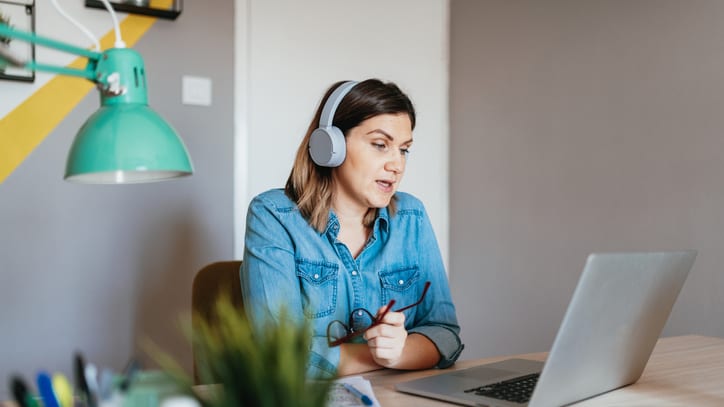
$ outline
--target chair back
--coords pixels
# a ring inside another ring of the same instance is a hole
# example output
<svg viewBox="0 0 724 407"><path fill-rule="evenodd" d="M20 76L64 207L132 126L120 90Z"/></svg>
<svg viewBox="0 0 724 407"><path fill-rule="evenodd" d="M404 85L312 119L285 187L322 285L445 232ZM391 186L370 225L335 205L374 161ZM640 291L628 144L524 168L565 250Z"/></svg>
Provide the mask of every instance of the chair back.
<svg viewBox="0 0 724 407"><path fill-rule="evenodd" d="M198 320L202 319L212 324L216 321L215 309L217 301L222 294L226 294L233 305L243 312L243 303L240 282L240 269L242 262L238 261L222 261L209 264L198 271L193 280L192 289L192 331L197 326ZM194 366L194 376L196 384L202 384L198 376L197 367L198 363L197 358L199 352L195 349L196 345L192 343Z"/></svg>

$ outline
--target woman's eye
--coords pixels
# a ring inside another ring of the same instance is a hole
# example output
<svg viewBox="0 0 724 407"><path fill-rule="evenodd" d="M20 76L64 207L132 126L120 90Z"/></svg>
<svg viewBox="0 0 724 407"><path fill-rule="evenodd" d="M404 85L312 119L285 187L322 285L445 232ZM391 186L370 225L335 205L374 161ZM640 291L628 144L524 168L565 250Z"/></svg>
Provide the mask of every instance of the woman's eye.
<svg viewBox="0 0 724 407"><path fill-rule="evenodd" d="M409 155L410 153L410 152L409 148L402 148L404 149L400 149L402 155L405 156Z"/></svg>
<svg viewBox="0 0 724 407"><path fill-rule="evenodd" d="M379 150L384 150L386 147L386 145L382 143L372 143L373 147Z"/></svg>

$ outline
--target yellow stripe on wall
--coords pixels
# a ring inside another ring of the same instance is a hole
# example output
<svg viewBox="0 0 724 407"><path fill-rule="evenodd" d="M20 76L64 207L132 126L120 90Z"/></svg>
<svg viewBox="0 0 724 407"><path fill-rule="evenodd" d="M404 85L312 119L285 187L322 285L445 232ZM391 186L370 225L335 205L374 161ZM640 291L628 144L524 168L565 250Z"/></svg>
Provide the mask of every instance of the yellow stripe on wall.
<svg viewBox="0 0 724 407"><path fill-rule="evenodd" d="M79 78L57 75L0 120L0 184L4 181L80 102L94 86L89 80ZM120 24L123 40L130 48L141 38L158 18L138 15L129 15ZM101 49L107 49L112 47L115 41L115 34L112 30L101 39ZM67 66L74 68L83 69L88 61L84 58L80 57Z"/></svg>

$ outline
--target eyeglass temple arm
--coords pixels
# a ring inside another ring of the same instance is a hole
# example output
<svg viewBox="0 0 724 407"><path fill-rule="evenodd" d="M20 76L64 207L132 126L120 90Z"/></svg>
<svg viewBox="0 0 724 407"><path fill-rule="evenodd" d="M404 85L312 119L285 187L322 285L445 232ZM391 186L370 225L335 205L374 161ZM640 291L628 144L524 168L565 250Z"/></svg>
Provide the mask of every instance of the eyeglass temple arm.
<svg viewBox="0 0 724 407"><path fill-rule="evenodd" d="M424 299L429 288L432 282L428 281L427 280L424 287L423 292L418 300L414 303L394 311L395 312L401 312L416 306L420 304Z"/></svg>

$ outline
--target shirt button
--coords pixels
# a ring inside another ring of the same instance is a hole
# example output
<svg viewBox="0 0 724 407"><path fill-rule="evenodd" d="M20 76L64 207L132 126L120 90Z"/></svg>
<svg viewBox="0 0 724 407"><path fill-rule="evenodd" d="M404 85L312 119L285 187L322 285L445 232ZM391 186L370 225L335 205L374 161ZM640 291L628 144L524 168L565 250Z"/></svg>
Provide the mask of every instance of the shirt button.
<svg viewBox="0 0 724 407"><path fill-rule="evenodd" d="M356 270L353 270L351 274L354 276L356 276L358 274Z"/></svg>
<svg viewBox="0 0 724 407"><path fill-rule="evenodd" d="M319 277L319 274L314 274L314 279L319 279L320 275Z"/></svg>
<svg viewBox="0 0 724 407"><path fill-rule="evenodd" d="M402 279L398 281L399 286L400 285L403 285L404 283L404 279L403 281Z"/></svg>

